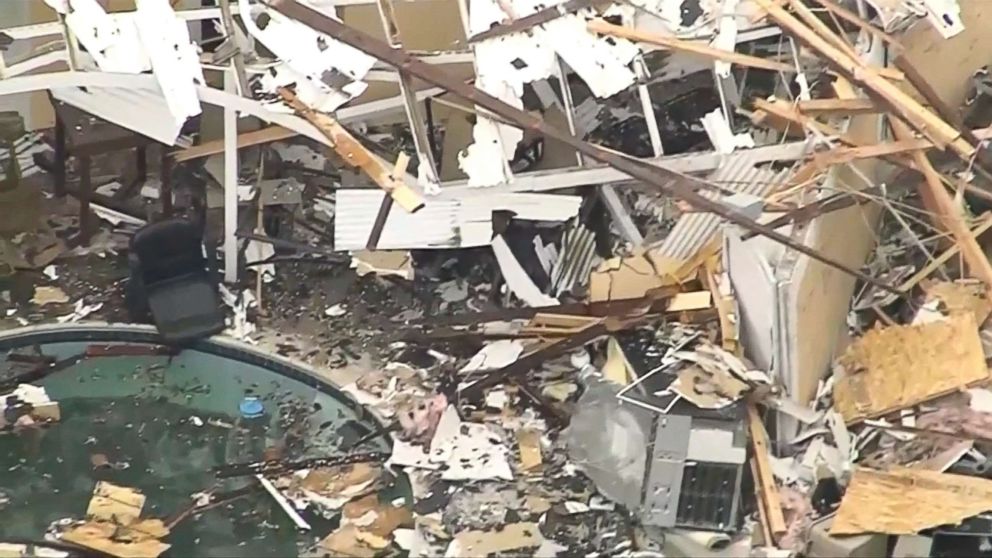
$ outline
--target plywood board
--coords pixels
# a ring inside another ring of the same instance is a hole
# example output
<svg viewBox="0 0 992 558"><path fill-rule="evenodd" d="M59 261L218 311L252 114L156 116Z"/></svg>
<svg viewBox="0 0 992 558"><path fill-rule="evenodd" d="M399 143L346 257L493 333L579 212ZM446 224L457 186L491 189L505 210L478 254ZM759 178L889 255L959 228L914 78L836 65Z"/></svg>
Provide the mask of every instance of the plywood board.
<svg viewBox="0 0 992 558"><path fill-rule="evenodd" d="M845 374L836 383L834 390L835 407L848 423L878 416L924 402L967 386L987 381L989 377L975 320L971 313L955 314L946 321L906 326L901 325L871 330L851 344L838 361Z"/></svg>
<svg viewBox="0 0 992 558"><path fill-rule="evenodd" d="M101 481L97 483L87 509L86 517L115 522L124 526L137 520L141 513L146 497L133 488L118 486L108 482Z"/></svg>
<svg viewBox="0 0 992 558"><path fill-rule="evenodd" d="M884 472L859 467L854 474L830 531L831 535L852 535L865 533L916 534L921 530L947 524L954 525L969 517L992 510L992 482L981 478L941 473L918 469L897 468Z"/></svg>
<svg viewBox="0 0 992 558"><path fill-rule="evenodd" d="M923 284L927 302L934 300L939 301L941 312L951 315L958 313L971 313L979 324L985 321L992 312L992 304L986 296L986 287L979 281L962 282L932 281Z"/></svg>

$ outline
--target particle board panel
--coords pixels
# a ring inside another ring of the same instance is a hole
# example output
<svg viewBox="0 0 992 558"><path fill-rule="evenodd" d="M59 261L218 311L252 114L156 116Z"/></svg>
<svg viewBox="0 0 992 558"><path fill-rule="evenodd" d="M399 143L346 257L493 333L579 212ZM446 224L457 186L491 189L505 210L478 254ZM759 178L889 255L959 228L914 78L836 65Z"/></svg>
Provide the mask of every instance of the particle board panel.
<svg viewBox="0 0 992 558"><path fill-rule="evenodd" d="M831 535L853 535L867 533L883 533L897 535L915 534L924 529L950 524L955 525L972 516L992 510L992 481L981 478L916 469L897 468L885 472L862 468L857 468L830 530Z"/></svg>
<svg viewBox="0 0 992 558"><path fill-rule="evenodd" d="M837 380L834 390L835 407L848 423L887 414L892 411L912 406L968 386L987 381L989 377L975 320L971 312L952 315L948 320L917 325L901 325L871 330L851 344L838 361L844 372L844 376Z"/></svg>

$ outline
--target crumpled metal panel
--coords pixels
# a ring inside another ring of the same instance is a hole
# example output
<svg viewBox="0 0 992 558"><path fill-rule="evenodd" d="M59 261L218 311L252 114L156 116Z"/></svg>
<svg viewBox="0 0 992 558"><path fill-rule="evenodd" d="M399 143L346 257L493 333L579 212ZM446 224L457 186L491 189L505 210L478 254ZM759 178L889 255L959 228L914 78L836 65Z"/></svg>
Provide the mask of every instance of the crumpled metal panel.
<svg viewBox="0 0 992 558"><path fill-rule="evenodd" d="M55 98L117 125L129 129L167 145L175 145L183 124L177 121L169 111L162 108L166 106L166 100L156 85L152 88L127 88L89 87L85 89L74 87L60 87L50 89Z"/></svg>
<svg viewBox="0 0 992 558"><path fill-rule="evenodd" d="M788 180L792 173L788 168L777 171L756 167L754 159L747 151L740 151L728 156L723 164L709 176L708 180L726 190L763 197ZM694 212L681 215L672 230L659 247L661 255L675 259L683 260L691 257L704 247L718 231L723 219L713 213ZM703 195L714 199L720 197L717 192L703 191Z"/></svg>

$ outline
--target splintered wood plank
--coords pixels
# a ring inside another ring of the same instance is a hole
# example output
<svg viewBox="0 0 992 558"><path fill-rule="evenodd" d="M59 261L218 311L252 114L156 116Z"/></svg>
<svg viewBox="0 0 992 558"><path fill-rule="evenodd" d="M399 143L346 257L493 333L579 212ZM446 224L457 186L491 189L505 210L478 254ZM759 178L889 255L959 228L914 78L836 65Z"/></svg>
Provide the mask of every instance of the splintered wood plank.
<svg viewBox="0 0 992 558"><path fill-rule="evenodd" d="M872 329L852 343L838 361L845 374L834 383L834 407L848 423L880 416L924 402L968 386L988 381L989 377L975 319L969 312L951 316L948 320L918 325L903 325Z"/></svg>
<svg viewBox="0 0 992 558"><path fill-rule="evenodd" d="M749 403L747 409L747 420L750 433L753 452L752 461L757 474L755 481L761 498L759 504L763 505L765 512L763 516L767 522L767 526L775 540L784 535L787 531L777 484L775 482L769 458L771 449L766 431L754 403Z"/></svg>
<svg viewBox="0 0 992 558"><path fill-rule="evenodd" d="M638 42L642 42L685 53L692 54L743 66L759 69L795 73L796 69L792 65L757 57L711 47L705 43L680 39L673 36L667 36L618 25L614 25L600 19L595 19L588 22L587 27L590 32L618 37Z"/></svg>
<svg viewBox="0 0 992 558"><path fill-rule="evenodd" d="M391 196L393 200L405 210L412 213L423 207L424 203L419 194L403 183L401 176L394 176L389 168L356 139L336 120L327 114L316 111L298 99L294 93L285 88L280 88L280 93L284 101L299 115L316 127L329 141L337 153L348 165L361 169L370 179Z"/></svg>
<svg viewBox="0 0 992 558"><path fill-rule="evenodd" d="M992 510L992 481L981 478L942 473L920 469L897 468L885 472L857 467L830 530L830 535L853 535L867 533L883 533L895 535L915 534L922 530L947 524L955 525L970 517Z"/></svg>

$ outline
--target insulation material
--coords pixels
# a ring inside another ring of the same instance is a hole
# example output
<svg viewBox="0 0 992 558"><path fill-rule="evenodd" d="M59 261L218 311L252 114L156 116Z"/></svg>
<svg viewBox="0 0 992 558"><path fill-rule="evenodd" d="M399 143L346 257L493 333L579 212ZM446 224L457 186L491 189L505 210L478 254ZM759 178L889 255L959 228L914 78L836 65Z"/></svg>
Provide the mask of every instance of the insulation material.
<svg viewBox="0 0 992 558"><path fill-rule="evenodd" d="M134 21L151 64L157 82L164 96L167 105L176 122L182 125L189 118L202 113L196 86L206 84L200 63L197 47L191 42L186 21L178 18L165 0L137 0Z"/></svg>
<svg viewBox="0 0 992 558"><path fill-rule="evenodd" d="M262 87L273 94L279 86L296 84L296 94L302 102L321 112L332 112L352 98L364 92L367 86L362 80L375 63L375 58L319 32L304 24L286 17L274 10L265 9L263 17L241 17L248 32L276 55L281 61L263 77ZM314 2L305 2L331 18L338 19L333 10L323 9ZM248 0L237 0L242 14L252 13Z"/></svg>
<svg viewBox="0 0 992 558"><path fill-rule="evenodd" d="M981 478L941 473L920 469L895 468L885 472L859 468L854 473L830 531L830 535L852 535L866 533L882 533L898 535L915 534L922 530L944 525L957 525L967 518L992 510L992 481Z"/></svg>
<svg viewBox="0 0 992 558"><path fill-rule="evenodd" d="M834 391L835 408L848 423L887 414L981 382L988 381L989 377L975 320L970 313L956 314L947 320L919 325L897 326L873 329L853 342L837 363L844 375L835 381Z"/></svg>
<svg viewBox="0 0 992 558"><path fill-rule="evenodd" d="M400 211L391 211L385 223L377 250L401 250L425 248L444 248L473 247L489 245L493 236L492 215L495 210L511 211L520 219L560 222L576 217L582 197L547 194L531 194L505 193L485 196L468 196L458 199L435 198L414 214ZM336 216L334 226L335 250L361 250L365 248L384 194L381 190L364 189L338 190L336 197Z"/></svg>

